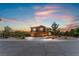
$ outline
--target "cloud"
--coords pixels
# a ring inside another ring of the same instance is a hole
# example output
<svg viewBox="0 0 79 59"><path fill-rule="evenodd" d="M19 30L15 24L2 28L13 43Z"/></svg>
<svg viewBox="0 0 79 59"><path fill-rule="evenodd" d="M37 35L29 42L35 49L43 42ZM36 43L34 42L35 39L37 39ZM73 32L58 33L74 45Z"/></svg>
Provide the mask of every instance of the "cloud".
<svg viewBox="0 0 79 59"><path fill-rule="evenodd" d="M63 32L70 31L72 29L79 27L79 23L74 21L72 22L70 22L62 28L61 27L61 31L65 31Z"/></svg>
<svg viewBox="0 0 79 59"><path fill-rule="evenodd" d="M46 10L57 9L62 7L58 6L47 5L45 6L34 6L34 9L37 10L41 11Z"/></svg>
<svg viewBox="0 0 79 59"><path fill-rule="evenodd" d="M2 20L2 22L6 22L17 23L23 23L26 22L21 20L15 19L5 18L1 18Z"/></svg>
<svg viewBox="0 0 79 59"><path fill-rule="evenodd" d="M59 20L63 21L61 20L71 22L72 21L76 18L75 17L71 15L65 14L57 14L51 13L52 11L48 12L41 13L43 12L41 12L36 14L35 18L38 20L45 20L45 19L58 20L59 22Z"/></svg>
<svg viewBox="0 0 79 59"><path fill-rule="evenodd" d="M42 6L34 6L33 8L36 10L38 10L42 8Z"/></svg>
<svg viewBox="0 0 79 59"><path fill-rule="evenodd" d="M72 29L73 29L79 26L79 24L75 23L70 23L66 25L62 28L61 27L61 31L65 31L63 32L70 31Z"/></svg>
<svg viewBox="0 0 79 59"><path fill-rule="evenodd" d="M37 6L33 7L36 9L35 15L38 16L44 16L48 15L52 13L58 12L57 8L61 8L58 6L51 6L45 5L47 6Z"/></svg>
<svg viewBox="0 0 79 59"><path fill-rule="evenodd" d="M6 24L7 27L7 23L9 27L10 26L11 26L13 30L22 30L27 31L28 30L29 32L30 28L30 27L35 26L37 24L38 25L36 21L32 19L24 20L11 19L5 18L0 18L3 20L1 22ZM10 25L9 25L9 24L10 24Z"/></svg>
<svg viewBox="0 0 79 59"><path fill-rule="evenodd" d="M79 17L78 16L74 16L73 18L74 19L70 21L66 26L66 28L71 29L78 27L79 27L79 19L78 21Z"/></svg>
<svg viewBox="0 0 79 59"><path fill-rule="evenodd" d="M51 17L54 18L55 18L59 20L65 20L70 22L74 20L74 16L73 16L66 14L62 14L58 15L52 14Z"/></svg>
<svg viewBox="0 0 79 59"><path fill-rule="evenodd" d="M28 19L22 20L14 19L2 18L1 17L2 21L2 22L6 22L11 23L15 25L17 24L20 25L24 25L28 27L31 26L29 27L34 26L35 26L37 22L37 21L34 20L36 19Z"/></svg>
<svg viewBox="0 0 79 59"><path fill-rule="evenodd" d="M44 11L40 11L35 13L36 16L45 16L58 11L53 10L46 10Z"/></svg>
<svg viewBox="0 0 79 59"><path fill-rule="evenodd" d="M70 23L66 26L70 28L79 27L79 23L78 23L74 21Z"/></svg>
<svg viewBox="0 0 79 59"><path fill-rule="evenodd" d="M58 10L53 10L60 7L54 6L35 6L34 8L36 9L35 16L35 21L36 21L38 25L42 24L42 20L48 19L52 13L58 12Z"/></svg>
<svg viewBox="0 0 79 59"><path fill-rule="evenodd" d="M64 14L66 13L62 14L62 11L61 14L60 14L56 12L60 12L61 11L55 10L46 10L44 11L38 11L34 14L37 15L35 17L37 21L41 24L43 20L46 20L47 22L47 19L51 21L60 21L58 22L64 21L66 24L64 26L60 26L61 28L65 28L62 30L66 31L71 29L70 28L76 27L76 23L73 22L75 22L74 18L75 20L75 16L68 14ZM61 24L63 25L62 22Z"/></svg>
<svg viewBox="0 0 79 59"><path fill-rule="evenodd" d="M61 20L68 21L69 22L75 19L74 18L72 15L71 15L64 13L62 12L64 11L58 10L63 7L57 6L51 6L47 5L45 6L36 6L35 8L36 10L35 15L35 19L39 20L40 21L47 19L58 20L58 21Z"/></svg>

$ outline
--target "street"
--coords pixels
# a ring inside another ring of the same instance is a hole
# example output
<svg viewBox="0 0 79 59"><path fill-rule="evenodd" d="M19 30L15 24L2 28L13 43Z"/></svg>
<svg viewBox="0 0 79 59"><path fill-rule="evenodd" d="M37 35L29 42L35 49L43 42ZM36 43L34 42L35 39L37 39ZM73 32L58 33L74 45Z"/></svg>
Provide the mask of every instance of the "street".
<svg viewBox="0 0 79 59"><path fill-rule="evenodd" d="M0 56L79 56L79 40L70 40L68 41L0 41Z"/></svg>

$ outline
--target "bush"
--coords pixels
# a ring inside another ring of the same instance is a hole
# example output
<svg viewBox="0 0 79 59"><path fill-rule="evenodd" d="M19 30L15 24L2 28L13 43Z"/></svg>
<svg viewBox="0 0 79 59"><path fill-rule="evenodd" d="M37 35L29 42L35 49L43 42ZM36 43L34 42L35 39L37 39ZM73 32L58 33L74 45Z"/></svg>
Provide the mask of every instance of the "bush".
<svg viewBox="0 0 79 59"><path fill-rule="evenodd" d="M17 38L21 39L25 39L26 36L30 36L30 33L29 32L19 31L15 31L14 33L14 37Z"/></svg>

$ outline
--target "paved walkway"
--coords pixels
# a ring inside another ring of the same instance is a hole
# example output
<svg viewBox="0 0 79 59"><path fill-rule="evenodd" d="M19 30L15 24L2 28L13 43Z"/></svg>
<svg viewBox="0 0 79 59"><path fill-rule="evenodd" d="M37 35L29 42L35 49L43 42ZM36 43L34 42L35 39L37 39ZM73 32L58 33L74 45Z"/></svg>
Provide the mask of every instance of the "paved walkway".
<svg viewBox="0 0 79 59"><path fill-rule="evenodd" d="M73 56L78 55L79 57L79 40L76 40L72 41L0 41L0 55L3 56Z"/></svg>

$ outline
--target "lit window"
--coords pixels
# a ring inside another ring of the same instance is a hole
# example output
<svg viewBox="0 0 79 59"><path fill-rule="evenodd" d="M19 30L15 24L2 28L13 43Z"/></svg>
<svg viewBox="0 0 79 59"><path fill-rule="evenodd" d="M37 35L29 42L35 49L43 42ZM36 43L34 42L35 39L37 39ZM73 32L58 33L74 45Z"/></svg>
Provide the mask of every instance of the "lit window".
<svg viewBox="0 0 79 59"><path fill-rule="evenodd" d="M44 29L45 28L40 28L40 31L43 31Z"/></svg>
<svg viewBox="0 0 79 59"><path fill-rule="evenodd" d="M49 32L48 35L51 35L51 32Z"/></svg>
<svg viewBox="0 0 79 59"><path fill-rule="evenodd" d="M33 28L33 31L36 31L36 28Z"/></svg>

